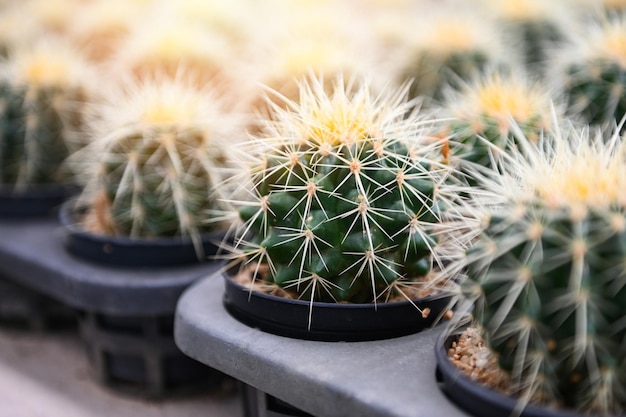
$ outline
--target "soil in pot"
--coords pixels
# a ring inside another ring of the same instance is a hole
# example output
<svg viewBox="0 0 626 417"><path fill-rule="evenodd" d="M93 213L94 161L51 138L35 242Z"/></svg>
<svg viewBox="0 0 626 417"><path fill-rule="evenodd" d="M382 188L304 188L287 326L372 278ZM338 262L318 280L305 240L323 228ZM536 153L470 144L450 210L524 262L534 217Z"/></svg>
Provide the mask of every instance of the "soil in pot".
<svg viewBox="0 0 626 417"><path fill-rule="evenodd" d="M534 397L529 400L523 397L524 393L515 392L512 388L512 383L509 374L498 367L497 358L484 343L479 330L473 327L466 327L461 334L451 335L443 334L437 343L435 350L437 362L437 379L443 392L455 403L464 410L478 417L509 417L513 416L528 417L599 417L574 412L553 401L549 402L542 398Z"/></svg>
<svg viewBox="0 0 626 417"><path fill-rule="evenodd" d="M364 341L385 339L413 334L437 323L443 316L447 317L452 298L449 294L436 294L413 300L362 304L317 302L290 298L284 291L276 294L258 285L252 286L242 283L240 275L235 276L232 270L224 273L225 287L223 302L228 312L234 317L248 326L254 327L266 332L299 339L325 341Z"/></svg>

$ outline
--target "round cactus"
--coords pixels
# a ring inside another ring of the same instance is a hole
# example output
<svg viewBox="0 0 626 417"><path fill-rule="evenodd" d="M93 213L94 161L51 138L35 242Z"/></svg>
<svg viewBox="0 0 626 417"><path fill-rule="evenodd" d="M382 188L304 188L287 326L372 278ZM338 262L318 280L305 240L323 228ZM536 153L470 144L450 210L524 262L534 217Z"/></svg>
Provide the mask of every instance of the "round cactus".
<svg viewBox="0 0 626 417"><path fill-rule="evenodd" d="M588 22L581 34L571 38L569 43L563 47L560 57L554 64L553 82L567 95L570 109L588 123L610 128L622 119L626 112L626 58L626 15L612 15L600 21Z"/></svg>
<svg viewBox="0 0 626 417"><path fill-rule="evenodd" d="M484 188L492 192L482 210L485 220L474 245L467 253L467 279L464 283L465 294L473 301L473 318L482 329L485 341L497 355L501 367L510 372L514 386L510 389L519 393L523 403L532 397L596 415L622 415L626 405L626 325L626 267L626 200L622 191L626 185L625 145L616 134L608 142L600 135L590 138L588 130L568 128L554 130L543 152L529 146L528 156L514 155L507 159L501 176L486 179Z"/></svg>
<svg viewBox="0 0 626 417"><path fill-rule="evenodd" d="M517 50L523 64L529 72L540 75L544 74L546 62L549 57L549 48L564 37L565 27L571 27L574 20L569 11L571 4L561 0L556 0L548 2L540 0L513 0L509 1L491 0L483 0L494 13L493 17L501 26L506 39L506 43Z"/></svg>
<svg viewBox="0 0 626 417"><path fill-rule="evenodd" d="M466 82L458 91L452 89L446 92L446 99L444 103L444 111L451 119L445 124L446 128L445 133L450 135L449 157L464 170L463 166L469 164L493 168L493 157L498 158L501 153L510 151L517 147L516 138L521 130L528 141L536 144L543 133L550 130L553 118L562 112L553 102L553 97L545 86L520 72L514 72L493 70Z"/></svg>
<svg viewBox="0 0 626 417"><path fill-rule="evenodd" d="M173 79L182 69L188 78L193 78L200 88L210 82L215 89L222 84L237 78L238 65L228 42L222 37L197 22L190 22L174 15L165 8L155 8L151 11L150 18L134 28L119 44L116 53L110 58L111 65L121 70L122 74L130 70L138 79L168 76Z"/></svg>
<svg viewBox="0 0 626 417"><path fill-rule="evenodd" d="M199 251L201 234L221 226L213 210L225 210L215 190L215 185L223 180L228 145L236 141L237 120L222 110L219 98L204 90L199 90L180 79L125 84L122 94L112 94L108 103L97 109L98 118L91 125L92 143L72 156L69 161L79 178L86 178L86 186L78 201L79 206L87 207L88 211L84 219L85 227L94 232L136 238L150 238L170 236L179 236L192 239Z"/></svg>
<svg viewBox="0 0 626 417"><path fill-rule="evenodd" d="M300 101L274 106L274 116L263 134L250 144L246 154L253 156L249 180L244 187L250 200L239 208L240 225L235 240L235 261L252 272L252 279L297 297L313 301L342 302L376 302L396 297L414 298L421 291L442 283L444 277L431 271L441 262L439 251L443 243L439 235L447 227L440 223L450 198L438 188L449 170L436 160L439 144L426 134L426 122L415 112L408 112L413 103L406 100L406 89L373 96L365 80L353 79L346 83L338 76L329 95L323 80L313 78L300 84Z"/></svg>
<svg viewBox="0 0 626 417"><path fill-rule="evenodd" d="M443 98L442 91L447 86L455 85L460 80L465 79L480 73L486 68L503 64L503 45L497 40L501 38L499 31L492 21L466 8L454 9L445 9L425 15L410 27L410 33L405 34L406 45L403 49L399 76L404 80L412 80L410 93L412 97L421 96L425 99L438 101ZM418 31L414 30L416 26L422 28Z"/></svg>
<svg viewBox="0 0 626 417"><path fill-rule="evenodd" d="M82 56L67 45L57 40L48 40L15 49L0 65L0 183L21 188L36 184L68 183L67 173L61 164L72 151L81 145L83 125L82 108L91 95L91 69Z"/></svg>

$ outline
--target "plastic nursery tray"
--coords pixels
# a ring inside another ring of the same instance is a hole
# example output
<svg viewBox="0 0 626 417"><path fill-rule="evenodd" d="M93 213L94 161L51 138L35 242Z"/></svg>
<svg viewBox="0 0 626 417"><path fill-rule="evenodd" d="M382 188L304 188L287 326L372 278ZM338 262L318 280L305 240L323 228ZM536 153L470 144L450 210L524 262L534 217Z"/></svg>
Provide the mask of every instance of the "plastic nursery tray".
<svg viewBox="0 0 626 417"><path fill-rule="evenodd" d="M174 344L171 326L178 299L185 289L197 280L215 273L222 265L210 262L164 267L112 267L86 261L72 255L63 247L64 235L63 230L55 218L0 220L0 276L51 298L82 312L80 325L99 380L114 388L125 390L132 385L132 392L152 397L169 395L174 387L179 391L183 377L179 372L182 367L197 367L194 371L185 375L192 375L191 384L198 382L196 371L210 380L215 377L215 371L184 356ZM120 370L127 367L139 370L140 374L125 374ZM202 383L206 386L206 378Z"/></svg>

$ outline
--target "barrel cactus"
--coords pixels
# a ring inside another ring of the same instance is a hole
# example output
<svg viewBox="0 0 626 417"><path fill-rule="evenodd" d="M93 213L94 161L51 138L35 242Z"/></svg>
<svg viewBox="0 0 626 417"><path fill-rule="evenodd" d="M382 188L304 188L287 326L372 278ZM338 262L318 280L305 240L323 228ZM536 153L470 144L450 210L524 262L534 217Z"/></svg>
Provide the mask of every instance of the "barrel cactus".
<svg viewBox="0 0 626 417"><path fill-rule="evenodd" d="M608 17L588 22L583 31L577 36L573 34L568 44L564 46L559 58L555 60L552 77L555 84L567 96L570 109L581 116L587 123L610 128L614 125L616 120L620 121L626 112L626 58L626 14L613 14Z"/></svg>
<svg viewBox="0 0 626 417"><path fill-rule="evenodd" d="M484 188L493 192L488 205L484 206L485 221L473 247L467 253L467 279L464 285L466 295L473 301L473 317L490 349L496 353L500 367L509 372L513 383L511 390L519 393L523 405L531 398L598 415L622 415L626 405L626 284L625 254L626 250L626 201L622 191L626 185L625 145L616 134L609 140L599 134L595 136L580 128L563 128L552 133L551 143L543 152L531 151L529 157L511 156L504 165L502 176L490 178Z"/></svg>
<svg viewBox="0 0 626 417"><path fill-rule="evenodd" d="M406 89L373 95L367 82L359 77L344 81L342 77L335 78L330 94L324 80L312 77L300 83L300 101L273 106L274 114L264 132L245 148L251 157L249 179L244 188L249 198L241 198L238 213L241 222L236 232L233 262L251 274L254 281L285 296L314 301L366 303L398 298L417 298L421 291L439 290L446 277L433 271L442 262L439 250L445 246L443 236L447 227L440 222L452 198L439 188L449 169L438 161L440 144L427 134L427 122L416 112L409 111L413 103L406 99Z"/></svg>
<svg viewBox="0 0 626 417"><path fill-rule="evenodd" d="M451 119L444 124L445 129L443 133L450 136L449 156L453 164L459 164L462 172L467 164L476 165L491 168L494 158L517 147L516 139L520 130L529 142L536 144L545 131L550 131L553 118L558 117L562 114L562 108L554 102L555 98L546 86L521 72L515 72L500 70L493 70L469 80L458 90L452 89L446 92L446 98L443 104L444 113Z"/></svg>
<svg viewBox="0 0 626 417"><path fill-rule="evenodd" d="M82 108L92 95L93 70L80 54L61 41L48 39L14 49L0 65L0 183L21 190L37 184L62 184L69 181L68 174L61 164L72 151L81 146L83 126Z"/></svg>
<svg viewBox="0 0 626 417"><path fill-rule="evenodd" d="M442 100L442 91L447 86L454 85L458 80L472 77L489 68L510 63L511 57L504 55L503 45L500 41L501 33L493 21L480 14L465 7L456 9L446 8L437 12L427 13L405 30L405 45L400 52L399 78L413 80L410 92L412 97L421 96L426 99Z"/></svg>
<svg viewBox="0 0 626 417"><path fill-rule="evenodd" d="M548 2L540 0L514 0L510 1L490 0L483 0L493 12L495 20L500 24L507 44L513 47L518 52L525 67L529 72L539 75L543 75L546 67L546 62L550 56L550 50L555 43L562 40L566 28L571 29L574 19L570 12L572 4L562 0L555 0Z"/></svg>
<svg viewBox="0 0 626 417"><path fill-rule="evenodd" d="M201 234L221 227L214 210L225 210L213 186L223 180L228 145L237 139L237 119L223 111L219 98L208 91L195 89L192 83L179 78L139 82L130 82L122 87L122 92L113 92L107 103L97 108L97 118L90 123L91 143L68 160L79 178L85 178L85 187L76 204L87 209L83 222L86 229L95 233L148 239L161 237L176 236L192 239L198 251L203 248L200 244Z"/></svg>

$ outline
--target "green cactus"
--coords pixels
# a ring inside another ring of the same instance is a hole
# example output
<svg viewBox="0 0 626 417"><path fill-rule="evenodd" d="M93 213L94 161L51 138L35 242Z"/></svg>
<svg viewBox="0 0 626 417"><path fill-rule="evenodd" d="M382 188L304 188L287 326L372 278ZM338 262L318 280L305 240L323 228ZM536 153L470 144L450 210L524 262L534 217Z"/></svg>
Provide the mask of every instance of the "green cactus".
<svg viewBox="0 0 626 417"><path fill-rule="evenodd" d="M21 189L38 184L63 184L69 182L68 174L64 169L62 163L71 152L81 145L83 125L82 108L91 95L89 83L91 73L88 65L78 53L59 41L43 41L34 45L15 50L0 66L0 183Z"/></svg>
<svg viewBox="0 0 626 417"><path fill-rule="evenodd" d="M599 415L622 415L626 405L626 309L626 202L622 191L626 185L626 166L623 162L625 146L615 134L608 142L600 135L590 138L587 130L568 127L551 134L550 143L543 151L529 149L530 156L514 155L507 160L501 176L489 178L483 187L491 192L489 205L483 206L486 219L473 247L467 253L467 278L463 286L466 294L473 302L473 316L487 344L497 355L500 367L510 372L514 385L511 389L518 392L523 404L532 398Z"/></svg>
<svg viewBox="0 0 626 417"><path fill-rule="evenodd" d="M179 236L193 239L198 251L202 249L200 243L201 234L215 229L221 226L213 210L224 210L225 206L220 202L214 186L223 180L228 145L236 141L237 118L225 114L218 97L205 90L196 90L192 85L179 78L174 80L149 81L125 85L121 94L113 93L107 105L99 107L98 118L91 126L92 143L72 156L69 162L79 176L87 178L85 188L78 201L79 205L88 207L84 226L95 232L134 238L149 238Z"/></svg>
<svg viewBox="0 0 626 417"><path fill-rule="evenodd" d="M561 110L554 104L549 89L520 72L514 73L507 71L494 70L466 82L460 90L447 92L443 107L446 114L452 118L444 125L446 129L442 134L450 136L450 158L453 165L459 165L461 172L467 164L492 168L493 158L518 148L516 138L520 132L532 143L537 143L544 132L550 129L554 115L560 114Z"/></svg>
<svg viewBox="0 0 626 417"><path fill-rule="evenodd" d="M437 102L443 99L443 92L446 87L457 86L460 80L465 80L483 72L487 68L504 65L504 59L502 55L503 45L497 41L501 35L492 21L464 8L460 10L444 10L448 12L433 16L427 15L423 22L415 23L421 28L419 32L412 28L412 32L406 35L407 45L402 53L404 62L399 72L402 80L412 79L410 93L411 98L420 96L429 103L431 99Z"/></svg>
<svg viewBox="0 0 626 417"><path fill-rule="evenodd" d="M563 27L571 27L574 20L564 2L557 0L549 2L538 0L513 0L504 2L497 0L484 0L494 12L494 18L502 28L503 35L506 39L506 43L516 51L527 72L543 77L549 56L550 47L563 39L564 33Z"/></svg>
<svg viewBox="0 0 626 417"><path fill-rule="evenodd" d="M313 301L366 303L398 297L415 298L409 287L420 290L442 283L434 278L442 276L431 272L441 261L437 252L442 243L437 229L445 208L449 205L448 196L438 188L448 169L433 158L439 145L426 135L425 121L415 112L408 112L412 103L406 100L406 89L373 97L365 81L352 79L348 83L338 76L329 95L323 80L312 78L300 84L300 101L273 106L274 114L264 134L251 143L252 149L246 153L253 156L251 175L246 190L252 198L238 210L241 221L235 241L235 262L253 270L253 279L284 290L292 296Z"/></svg>
<svg viewBox="0 0 626 417"><path fill-rule="evenodd" d="M578 114L585 122L602 127L609 128L621 120L626 112L626 95L624 91L626 87L626 15L612 15L601 21L589 22L581 35L571 39L568 45L563 48L562 59L555 61L553 78L555 82L568 98L568 105L572 112Z"/></svg>

